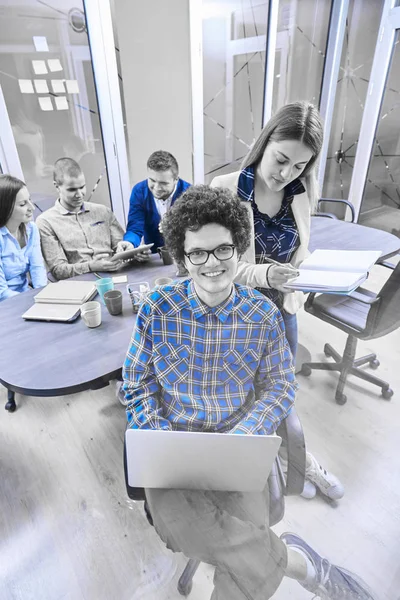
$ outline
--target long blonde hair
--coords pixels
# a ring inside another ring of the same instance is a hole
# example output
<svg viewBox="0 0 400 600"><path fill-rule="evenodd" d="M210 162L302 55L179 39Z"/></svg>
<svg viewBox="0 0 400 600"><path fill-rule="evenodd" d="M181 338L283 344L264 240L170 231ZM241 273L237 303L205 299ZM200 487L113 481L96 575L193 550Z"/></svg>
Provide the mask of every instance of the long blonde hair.
<svg viewBox="0 0 400 600"><path fill-rule="evenodd" d="M313 155L300 176L304 181L310 202L311 212L315 210L319 197L318 184L315 171L316 163L322 147L323 137L323 124L318 109L311 103L301 101L288 104L279 109L275 115L270 119L261 132L255 143L242 162L241 170L251 165L256 167L262 158L269 141L297 140L301 142L310 149Z"/></svg>

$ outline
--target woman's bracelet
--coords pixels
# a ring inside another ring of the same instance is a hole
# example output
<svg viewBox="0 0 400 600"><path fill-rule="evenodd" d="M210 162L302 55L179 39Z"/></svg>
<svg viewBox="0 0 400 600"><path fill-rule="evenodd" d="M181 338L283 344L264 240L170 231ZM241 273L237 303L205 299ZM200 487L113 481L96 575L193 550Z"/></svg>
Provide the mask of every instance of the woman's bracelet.
<svg viewBox="0 0 400 600"><path fill-rule="evenodd" d="M269 288L271 288L272 287L269 280L269 276L268 278L270 268L274 265L270 264L267 269L266 272L266 281Z"/></svg>

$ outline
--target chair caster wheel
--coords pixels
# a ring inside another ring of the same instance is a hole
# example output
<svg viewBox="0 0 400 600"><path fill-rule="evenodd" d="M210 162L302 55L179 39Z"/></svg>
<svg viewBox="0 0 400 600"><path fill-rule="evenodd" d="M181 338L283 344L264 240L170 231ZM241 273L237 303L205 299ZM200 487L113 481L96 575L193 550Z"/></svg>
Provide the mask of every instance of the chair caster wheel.
<svg viewBox="0 0 400 600"><path fill-rule="evenodd" d="M178 592L183 596L187 597L191 593L192 587L192 582L189 583L189 584L185 586L180 586L182 585L178 584Z"/></svg>
<svg viewBox="0 0 400 600"><path fill-rule="evenodd" d="M312 372L312 370L307 364L303 364L301 369L299 373L305 376L310 376Z"/></svg>
<svg viewBox="0 0 400 600"><path fill-rule="evenodd" d="M330 357L332 356L329 346L329 344L325 344L323 350L326 357Z"/></svg>
<svg viewBox="0 0 400 600"><path fill-rule="evenodd" d="M380 361L376 359L370 361L369 365L370 367L371 368L375 370L376 369L380 366Z"/></svg>
<svg viewBox="0 0 400 600"><path fill-rule="evenodd" d="M16 405L14 400L10 401L10 399L5 405L5 410L6 410L11 413L16 411Z"/></svg>
<svg viewBox="0 0 400 600"><path fill-rule="evenodd" d="M337 392L335 396L336 403L340 405L344 405L347 401L347 396L340 392Z"/></svg>
<svg viewBox="0 0 400 600"><path fill-rule="evenodd" d="M392 389L390 388L385 388L387 389L382 389L382 396L384 399L389 400L391 399L394 393Z"/></svg>

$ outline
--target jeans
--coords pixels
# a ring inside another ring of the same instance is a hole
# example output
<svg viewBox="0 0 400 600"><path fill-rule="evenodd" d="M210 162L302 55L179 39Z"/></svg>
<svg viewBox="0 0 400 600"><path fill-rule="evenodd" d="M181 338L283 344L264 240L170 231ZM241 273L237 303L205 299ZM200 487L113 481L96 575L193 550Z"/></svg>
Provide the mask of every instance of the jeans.
<svg viewBox="0 0 400 600"><path fill-rule="evenodd" d="M296 360L297 347L298 343L298 335L297 318L296 314L291 314L282 309L281 312L285 326L286 332L286 336L293 358L294 364Z"/></svg>
<svg viewBox="0 0 400 600"><path fill-rule="evenodd" d="M263 492L218 492L198 490L158 489L146 489L146 496L156 531L167 546L175 552L183 552L187 557L197 559L215 566L214 589L211 600L266 600L274 595L283 578L287 564L287 553L286 546L269 527L269 489L267 485Z"/></svg>

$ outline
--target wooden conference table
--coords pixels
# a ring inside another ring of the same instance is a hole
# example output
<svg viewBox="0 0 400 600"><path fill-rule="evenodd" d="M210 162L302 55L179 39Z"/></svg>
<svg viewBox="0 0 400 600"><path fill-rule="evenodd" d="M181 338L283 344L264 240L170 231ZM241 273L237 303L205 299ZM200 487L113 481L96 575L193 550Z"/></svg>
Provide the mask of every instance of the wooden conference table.
<svg viewBox="0 0 400 600"><path fill-rule="evenodd" d="M2 302L0 306L0 329L1 333L0 356L0 381L8 390L8 410L13 410L15 392L25 395L38 396L56 396L103 387L120 374L135 320L126 284L116 284L115 288L123 291L123 315L111 316L102 304L102 325L94 329L88 329L79 317L74 323L47 323L22 320L21 316L32 304L37 290L31 290ZM310 249L335 249L382 250L380 262L400 252L400 239L389 233L351 223L320 217L312 217ZM164 276L175 277L176 265L164 266L157 254L149 262L130 266L117 274L127 274L128 282L148 281L152 287L156 278ZM93 274L85 274L82 279L96 278Z"/></svg>

